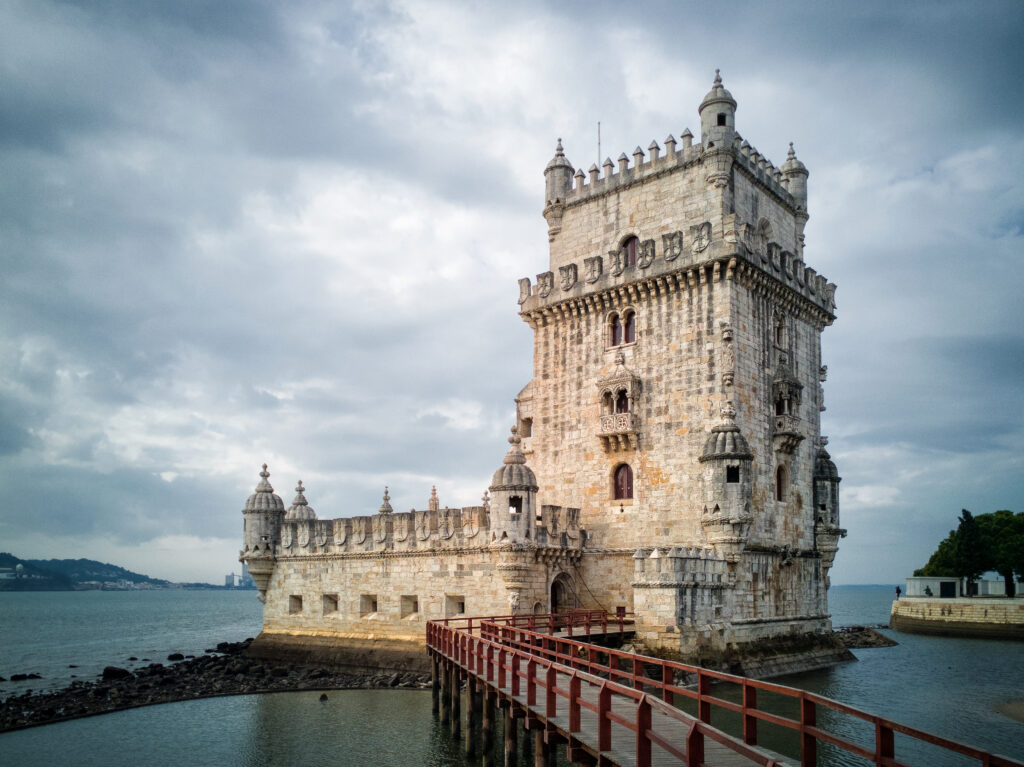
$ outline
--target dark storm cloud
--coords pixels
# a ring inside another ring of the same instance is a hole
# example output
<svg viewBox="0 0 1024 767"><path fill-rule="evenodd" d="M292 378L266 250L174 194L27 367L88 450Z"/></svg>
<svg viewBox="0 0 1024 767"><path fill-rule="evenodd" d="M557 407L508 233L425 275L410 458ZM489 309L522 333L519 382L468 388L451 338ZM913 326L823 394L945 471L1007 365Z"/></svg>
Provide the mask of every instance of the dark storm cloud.
<svg viewBox="0 0 1024 767"><path fill-rule="evenodd" d="M998 477L1018 469L999 449L1021 435L1019 299L1021 104L1019 39L1024 12L1018 4L745 4L723 45L719 19L673 3L652 4L626 17L618 4L481 6L470 4L270 2L13 2L0 13L0 329L0 479L14 503L0 512L0 529L10 541L36 532L141 542L167 535L237 538L240 509L266 459L286 503L299 476L308 482L310 503L326 516L372 512L388 483L397 509L422 506L436 481L445 504L475 503L504 452L514 396L529 378L531 331L515 317L516 278L546 270L541 173L559 134L577 166L593 163L596 120L603 120L605 156L697 126L696 108L718 65L739 102L740 131L778 164L790 139L812 170L808 262L839 283L839 320L825 332L827 431L844 480L844 523L863 541L892 509L926 527L958 481L965 505L996 501L1019 486ZM909 526L893 552L922 535ZM77 551L38 551L39 556L77 556Z"/></svg>

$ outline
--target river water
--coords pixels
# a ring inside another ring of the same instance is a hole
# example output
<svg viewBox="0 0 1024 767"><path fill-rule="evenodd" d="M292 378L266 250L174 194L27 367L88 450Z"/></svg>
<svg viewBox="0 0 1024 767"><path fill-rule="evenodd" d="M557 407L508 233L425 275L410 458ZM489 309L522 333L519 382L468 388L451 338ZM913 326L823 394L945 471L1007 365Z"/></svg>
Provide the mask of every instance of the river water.
<svg viewBox="0 0 1024 767"><path fill-rule="evenodd" d="M429 692L410 690L328 691L328 701L321 703L319 691L216 698L142 708L0 735L0 765L168 765L271 767L278 765L468 765L468 761L431 715ZM38 672L44 679L18 683L0 682L0 696L64 686L73 678L93 679L105 665L133 666L164 661L169 653L200 654L220 641L238 641L259 632L261 606L253 592L207 591L153 591L149 592L0 593L0 677L20 672ZM882 716L1019 759L1024 759L1024 725L995 711L997 704L1024 699L1024 644L1004 641L939 638L885 631L899 646L854 651L860 662L772 681L813 691ZM837 586L829 593L835 626L887 623L893 588L873 586ZM914 764L952 767L974 763L920 748L906 752L899 737L896 754ZM864 761L822 750L820 764L857 765ZM874 734L865 727L838 725L843 734L871 744ZM763 744L787 752L796 744L761 730ZM714 723L729 728L733 723L723 719Z"/></svg>

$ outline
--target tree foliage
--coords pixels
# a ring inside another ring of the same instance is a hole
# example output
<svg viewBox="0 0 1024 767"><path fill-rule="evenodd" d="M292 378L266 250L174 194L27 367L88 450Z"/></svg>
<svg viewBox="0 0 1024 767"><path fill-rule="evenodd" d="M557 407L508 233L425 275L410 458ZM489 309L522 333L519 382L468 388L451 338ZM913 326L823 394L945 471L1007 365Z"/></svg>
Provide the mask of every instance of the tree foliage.
<svg viewBox="0 0 1024 767"><path fill-rule="evenodd" d="M1005 579L1007 595L1012 596L1015 592L1014 577L1017 581L1024 582L1024 513L1015 513L1005 510L975 516L965 509L961 513L956 530L951 530L947 538L941 541L925 566L915 571L914 576L949 577L965 578L971 580L990 570L998 572Z"/></svg>

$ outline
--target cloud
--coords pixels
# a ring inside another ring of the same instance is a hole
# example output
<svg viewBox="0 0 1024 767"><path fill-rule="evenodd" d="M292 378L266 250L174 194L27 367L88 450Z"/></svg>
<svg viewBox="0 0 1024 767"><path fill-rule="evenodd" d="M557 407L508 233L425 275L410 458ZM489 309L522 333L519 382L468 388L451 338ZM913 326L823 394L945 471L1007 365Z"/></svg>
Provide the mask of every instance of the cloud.
<svg viewBox="0 0 1024 767"><path fill-rule="evenodd" d="M515 395L530 377L532 332L515 316L516 279L546 270L541 174L558 136L579 168L601 158L692 128L716 66L739 103L738 126L743 136L779 164L790 140L812 172L807 262L839 284L839 319L822 340L830 371L823 424L843 482L843 523L849 528L832 581L895 580L917 566L930 535L941 539L959 508L1012 508L1021 491L1021 302L1024 147L1019 39L1024 12L1016 3L741 5L732 45L723 49L717 21L657 2L624 15L618 5L303 2L97 3L13 2L0 11L0 270L0 479L11 501L0 512L0 535L18 555L124 557L160 546L175 577L218 580L233 564L242 507L265 460L285 501L301 476L321 517L373 512L387 484L397 509L423 505L433 484L451 506L476 503L503 454Z"/></svg>

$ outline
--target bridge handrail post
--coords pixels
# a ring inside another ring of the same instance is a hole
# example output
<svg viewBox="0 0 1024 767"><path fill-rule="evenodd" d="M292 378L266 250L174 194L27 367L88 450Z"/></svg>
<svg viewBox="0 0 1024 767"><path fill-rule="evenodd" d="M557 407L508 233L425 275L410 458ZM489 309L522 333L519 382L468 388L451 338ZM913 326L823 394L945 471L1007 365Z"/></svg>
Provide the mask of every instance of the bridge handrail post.
<svg viewBox="0 0 1024 767"><path fill-rule="evenodd" d="M807 732L807 728L816 727L816 704L807 698L805 693L801 692L800 699L801 750L801 767L815 767L817 762L817 738L812 734Z"/></svg>
<svg viewBox="0 0 1024 767"><path fill-rule="evenodd" d="M710 694L710 688L711 678L701 670L698 670L698 694L697 698L698 704L698 717L700 721L710 725L711 719L711 703L704 698Z"/></svg>
<svg viewBox="0 0 1024 767"><path fill-rule="evenodd" d="M892 759L895 757L894 732L883 719L875 719L875 741L876 763L881 763L881 758L887 758Z"/></svg>
<svg viewBox="0 0 1024 767"><path fill-rule="evenodd" d="M513 651L511 657L511 695L516 698L520 693L520 656L518 652Z"/></svg>
<svg viewBox="0 0 1024 767"><path fill-rule="evenodd" d="M549 719L553 718L556 714L557 710L557 701L555 689L557 681L557 672L553 663L548 664L546 674L546 685L545 698L546 696L545 716Z"/></svg>
<svg viewBox="0 0 1024 767"><path fill-rule="evenodd" d="M757 737L758 718L749 712L757 709L757 688L745 681L742 684L743 718L743 738L744 742L750 745L757 745Z"/></svg>
<svg viewBox="0 0 1024 767"><path fill-rule="evenodd" d="M486 672L486 679L488 683L494 683L494 653L495 649L492 644L488 644L487 649Z"/></svg>
<svg viewBox="0 0 1024 767"><path fill-rule="evenodd" d="M700 729L697 721L691 722L686 741L686 747L687 767L701 767L704 763L704 737Z"/></svg>
<svg viewBox="0 0 1024 767"><path fill-rule="evenodd" d="M611 691L606 682L601 685L598 696L598 752L609 751L611 747L611 721L608 716L611 705Z"/></svg>
<svg viewBox="0 0 1024 767"><path fill-rule="evenodd" d="M581 681L576 671L573 671L570 678L569 697L569 732L574 733L580 731L580 720L581 708L580 704L581 690Z"/></svg>
<svg viewBox="0 0 1024 767"><path fill-rule="evenodd" d="M531 656L527 663L527 705L532 706L536 705L536 659Z"/></svg>
<svg viewBox="0 0 1024 767"><path fill-rule="evenodd" d="M673 670L667 663L662 665L662 699L670 705L674 705L674 694L670 687L675 682Z"/></svg>
<svg viewBox="0 0 1024 767"><path fill-rule="evenodd" d="M648 732L651 727L651 706L645 695L638 701L636 712L636 761L637 767L651 767L651 741Z"/></svg>
<svg viewBox="0 0 1024 767"><path fill-rule="evenodd" d="M504 690L506 683L506 666L505 661L507 652L503 644L498 648L498 685L499 689Z"/></svg>

